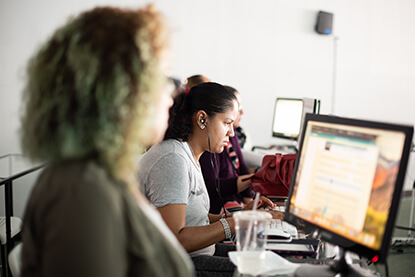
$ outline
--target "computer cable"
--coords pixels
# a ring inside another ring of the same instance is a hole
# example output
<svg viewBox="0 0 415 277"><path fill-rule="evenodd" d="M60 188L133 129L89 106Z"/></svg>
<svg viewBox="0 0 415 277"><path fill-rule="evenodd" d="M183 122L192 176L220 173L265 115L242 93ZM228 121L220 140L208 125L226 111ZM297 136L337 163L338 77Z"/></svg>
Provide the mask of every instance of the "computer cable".
<svg viewBox="0 0 415 277"><path fill-rule="evenodd" d="M373 264L374 264L374 269L369 271L371 272L371 273L377 276L384 277L380 272L377 261L376 263L369 261L367 264L368 267ZM387 261L386 260L384 264L385 270L385 277L389 277L389 271L387 263Z"/></svg>
<svg viewBox="0 0 415 277"><path fill-rule="evenodd" d="M385 269L385 276L388 277L389 277L389 272L387 260L386 258L384 263Z"/></svg>

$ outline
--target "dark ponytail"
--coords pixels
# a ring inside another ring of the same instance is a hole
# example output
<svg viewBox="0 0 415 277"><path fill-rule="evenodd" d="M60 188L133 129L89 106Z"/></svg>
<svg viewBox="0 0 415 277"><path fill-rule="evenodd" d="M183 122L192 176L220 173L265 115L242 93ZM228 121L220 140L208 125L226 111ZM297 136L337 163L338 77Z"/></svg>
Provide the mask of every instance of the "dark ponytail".
<svg viewBox="0 0 415 277"><path fill-rule="evenodd" d="M183 93L176 98L173 105L170 109L169 125L164 139L180 139L186 142L192 133L192 118L194 114L201 110L205 111L209 117L214 117L216 114L225 112L232 108L236 99L235 95L223 86L217 83L209 82L192 87L188 94Z"/></svg>

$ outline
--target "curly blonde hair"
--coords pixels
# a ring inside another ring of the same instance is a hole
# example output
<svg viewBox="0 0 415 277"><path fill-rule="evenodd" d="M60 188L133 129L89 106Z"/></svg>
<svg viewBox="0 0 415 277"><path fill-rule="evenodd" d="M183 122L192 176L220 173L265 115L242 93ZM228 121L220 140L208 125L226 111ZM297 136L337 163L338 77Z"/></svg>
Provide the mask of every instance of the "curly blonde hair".
<svg viewBox="0 0 415 277"><path fill-rule="evenodd" d="M57 30L53 35L30 60L27 69L27 81L23 94L23 113L21 123L21 142L23 151L33 160L51 163L58 163L64 160L93 157L108 170L113 177L121 178L135 169L134 157L152 141L147 131L151 126L150 115L154 113L166 78L162 73L161 64L167 40L166 29L161 16L152 5L145 8L136 10L105 7L98 7L79 15Z"/></svg>

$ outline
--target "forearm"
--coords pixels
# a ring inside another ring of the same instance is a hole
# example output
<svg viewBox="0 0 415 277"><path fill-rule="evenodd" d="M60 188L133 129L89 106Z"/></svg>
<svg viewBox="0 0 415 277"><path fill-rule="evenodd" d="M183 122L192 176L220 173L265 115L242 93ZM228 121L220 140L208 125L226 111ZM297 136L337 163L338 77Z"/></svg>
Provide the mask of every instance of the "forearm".
<svg viewBox="0 0 415 277"><path fill-rule="evenodd" d="M237 184L237 189L238 193L240 193L246 190L251 186L252 182L250 180L242 179L238 180L238 179L236 180ZM244 180L246 181L241 181Z"/></svg>
<svg viewBox="0 0 415 277"><path fill-rule="evenodd" d="M245 175L240 175L237 179L237 187L241 197L253 197L253 193L251 185L252 185L252 182L250 178L251 178L253 174L247 174Z"/></svg>
<svg viewBox="0 0 415 277"><path fill-rule="evenodd" d="M208 215L210 223L214 223L219 221L222 217L222 214L215 214L209 213Z"/></svg>
<svg viewBox="0 0 415 277"><path fill-rule="evenodd" d="M217 221L216 222L205 226L190 227L186 227L181 230L177 235L179 241L187 252L192 252L209 246L219 242L225 239L225 232L221 222ZM233 218L226 218L225 220L227 221L231 230L232 234L235 232L235 226Z"/></svg>
<svg viewBox="0 0 415 277"><path fill-rule="evenodd" d="M245 204L247 204L251 202L252 200L252 198L247 197L243 197L242 200L244 203Z"/></svg>

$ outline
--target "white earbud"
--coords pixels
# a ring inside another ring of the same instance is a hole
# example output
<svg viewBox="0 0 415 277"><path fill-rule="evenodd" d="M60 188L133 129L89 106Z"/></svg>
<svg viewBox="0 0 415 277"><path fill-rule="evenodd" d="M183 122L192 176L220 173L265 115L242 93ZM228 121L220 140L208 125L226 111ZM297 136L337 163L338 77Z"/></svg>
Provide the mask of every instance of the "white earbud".
<svg viewBox="0 0 415 277"><path fill-rule="evenodd" d="M204 125L202 125L199 127L203 130L206 126L206 120L205 119L201 119L200 122Z"/></svg>

